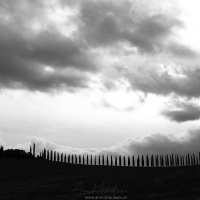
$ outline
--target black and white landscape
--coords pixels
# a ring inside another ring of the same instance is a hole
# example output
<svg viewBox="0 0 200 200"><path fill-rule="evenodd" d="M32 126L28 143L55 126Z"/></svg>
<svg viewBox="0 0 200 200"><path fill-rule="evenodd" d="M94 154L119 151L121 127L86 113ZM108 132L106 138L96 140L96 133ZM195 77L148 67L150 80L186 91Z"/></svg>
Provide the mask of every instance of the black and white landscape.
<svg viewBox="0 0 200 200"><path fill-rule="evenodd" d="M96 199L110 198L129 199L200 199L200 128L199 124L200 116L200 50L199 37L200 33L199 12L199 0L164 0L160 1L152 0L0 0L0 163L0 199L95 199L91 192L97 194ZM101 188L107 190L111 193L103 196Z"/></svg>

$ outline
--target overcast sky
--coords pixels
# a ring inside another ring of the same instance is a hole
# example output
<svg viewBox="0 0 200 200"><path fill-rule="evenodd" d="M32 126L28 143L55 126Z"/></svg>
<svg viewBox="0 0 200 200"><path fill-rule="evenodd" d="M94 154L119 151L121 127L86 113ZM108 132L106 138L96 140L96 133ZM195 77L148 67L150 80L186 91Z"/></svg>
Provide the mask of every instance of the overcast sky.
<svg viewBox="0 0 200 200"><path fill-rule="evenodd" d="M78 152L87 151L99 153L103 151L128 154L135 153L178 151L198 151L198 145L200 141L200 128L199 124L200 116L200 45L199 41L200 29L199 0L183 1L179 0L53 0L0 0L0 144L9 147L28 148L30 141L35 142L42 147L46 146L53 149Z"/></svg>

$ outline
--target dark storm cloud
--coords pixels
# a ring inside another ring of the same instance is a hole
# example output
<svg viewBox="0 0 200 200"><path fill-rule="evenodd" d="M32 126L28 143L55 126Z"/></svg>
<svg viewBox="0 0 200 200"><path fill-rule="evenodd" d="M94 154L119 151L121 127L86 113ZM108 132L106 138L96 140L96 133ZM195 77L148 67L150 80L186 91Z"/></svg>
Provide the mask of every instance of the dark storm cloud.
<svg viewBox="0 0 200 200"><path fill-rule="evenodd" d="M89 80L88 72L94 73L97 69L94 62L94 55L92 59L85 46L80 41L63 35L55 29L53 28L42 29L39 33L33 33L30 27L33 17L37 18L37 14L41 14L41 20L43 15L40 7L37 7L40 2L28 3L24 1L19 1L19 4L15 4L11 5L9 1L1 1L1 9L5 16L1 15L0 26L0 85L3 87L19 88L18 87L44 91L50 89L54 89L62 87L87 87L87 83ZM54 70L50 73L45 71L45 67L50 67ZM34 12L31 10L34 8L38 8ZM8 20L4 19L6 15L9 19ZM44 8L42 12L46 12ZM29 9L31 13L27 13ZM21 10L21 13L16 12ZM27 23L31 23L28 26Z"/></svg>
<svg viewBox="0 0 200 200"><path fill-rule="evenodd" d="M132 45L136 47L143 52L158 52L162 51L165 47L164 39L168 39L169 36L173 35L173 27L182 27L182 23L177 19L173 17L166 16L165 14L159 14L139 16L132 4L128 1L120 1L116 3L116 1L81 1L81 10L80 14L81 18L83 24L80 29L81 36L85 38L90 44L97 45L111 45L116 42L128 42Z"/></svg>
<svg viewBox="0 0 200 200"><path fill-rule="evenodd" d="M163 110L161 114L168 118L169 119L176 122L180 123L188 121L198 120L200 117L200 107L190 104L181 103L176 106L178 108L172 109L168 108L170 109Z"/></svg>
<svg viewBox="0 0 200 200"><path fill-rule="evenodd" d="M174 16L169 15L163 12L153 12L145 7L139 9L137 1L94 0L72 1L29 1L21 0L17 1L11 0L12 1L1 0L0 5L0 82L2 87L20 87L43 91L55 88L64 87L85 87L89 86L91 74L98 76L100 73L104 73L102 69L108 63L102 63L105 56L110 56L103 53L99 53L99 48L114 48L117 43L128 44L132 47L136 47L138 54L155 56L160 53L167 52L179 57L193 56L195 52L186 46L170 42L170 38L174 36L174 28L180 28L184 25ZM133 76L129 75L127 77L134 89L157 94L168 94L173 92L182 95L199 96L199 83L197 75L190 72L185 80L178 80L166 74L158 75L153 71L146 76L138 73ZM67 20L75 24L75 29L72 35L68 36L61 31L60 24L54 21L50 20L50 15L56 15L56 5L60 9L67 8L72 9L76 8L76 14L72 17L66 18L65 28L68 28ZM49 67L53 69L50 73L44 71L45 67ZM153 84L149 79L150 76L158 82ZM189 78L193 78L197 81L195 83ZM34 30L34 26L37 28L40 30Z"/></svg>
<svg viewBox="0 0 200 200"><path fill-rule="evenodd" d="M198 68L194 69L182 70L183 71L177 73L177 77L172 75L168 71L162 72L157 71L155 65L155 68L150 67L144 68L139 69L135 71L127 71L125 75L124 75L130 83L133 90L136 90L144 92L146 94L150 93L160 95L164 95L175 94L181 96L190 98L195 97L199 97L200 95L200 69ZM181 77L178 76L180 75Z"/></svg>
<svg viewBox="0 0 200 200"><path fill-rule="evenodd" d="M173 44L170 44L168 48L170 53L171 53L176 56L184 58L194 58L198 56L197 52L196 52L188 47L187 46L175 43L171 43Z"/></svg>

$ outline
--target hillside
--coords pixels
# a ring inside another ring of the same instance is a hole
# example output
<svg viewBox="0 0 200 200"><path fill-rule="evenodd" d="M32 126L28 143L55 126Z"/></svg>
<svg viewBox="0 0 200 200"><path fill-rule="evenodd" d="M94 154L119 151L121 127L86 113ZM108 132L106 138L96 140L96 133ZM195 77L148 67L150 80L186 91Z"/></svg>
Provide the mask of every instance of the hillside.
<svg viewBox="0 0 200 200"><path fill-rule="evenodd" d="M145 199L159 200L166 199L178 199L182 200L186 199L190 200L195 199L200 199L200 166L165 168L153 168L121 167L90 166L76 165L54 162L39 160L0 157L0 199L39 199L43 200L48 199L112 199L132 199L130 200Z"/></svg>

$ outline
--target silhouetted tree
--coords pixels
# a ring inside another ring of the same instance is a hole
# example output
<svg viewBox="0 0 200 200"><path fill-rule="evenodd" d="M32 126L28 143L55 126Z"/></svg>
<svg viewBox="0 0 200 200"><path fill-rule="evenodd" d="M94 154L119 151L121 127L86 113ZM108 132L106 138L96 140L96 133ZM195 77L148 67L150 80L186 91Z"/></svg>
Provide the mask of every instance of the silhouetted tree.
<svg viewBox="0 0 200 200"><path fill-rule="evenodd" d="M157 154L155 158L156 162L156 167L159 167L159 159Z"/></svg>
<svg viewBox="0 0 200 200"><path fill-rule="evenodd" d="M92 166L92 160L93 158L91 153L91 155L90 163Z"/></svg>
<svg viewBox="0 0 200 200"><path fill-rule="evenodd" d="M56 151L54 151L54 161L56 161Z"/></svg>
<svg viewBox="0 0 200 200"><path fill-rule="evenodd" d="M65 152L64 158L64 162L67 163L67 157Z"/></svg>
<svg viewBox="0 0 200 200"><path fill-rule="evenodd" d="M188 165L189 167L190 165L190 156L188 152L188 159L187 157Z"/></svg>
<svg viewBox="0 0 200 200"><path fill-rule="evenodd" d="M188 161L188 156L184 156L186 157L186 166L189 166Z"/></svg>
<svg viewBox="0 0 200 200"><path fill-rule="evenodd" d="M169 158L168 154L167 154L165 162L167 164L165 164L168 168L170 166L169 159Z"/></svg>
<svg viewBox="0 0 200 200"><path fill-rule="evenodd" d="M105 162L104 164L104 155L102 155L102 164L104 167Z"/></svg>
<svg viewBox="0 0 200 200"><path fill-rule="evenodd" d="M60 162L60 155L58 151L57 154L57 162Z"/></svg>
<svg viewBox="0 0 200 200"><path fill-rule="evenodd" d="M33 156L35 159L35 142L33 145Z"/></svg>
<svg viewBox="0 0 200 200"><path fill-rule="evenodd" d="M135 164L135 159L133 154L132 159L132 165L134 168Z"/></svg>
<svg viewBox="0 0 200 200"><path fill-rule="evenodd" d="M165 156L161 155L161 167L164 167L164 157Z"/></svg>
<svg viewBox="0 0 200 200"><path fill-rule="evenodd" d="M174 165L174 157L173 152L170 159L171 167L175 166Z"/></svg>
<svg viewBox="0 0 200 200"><path fill-rule="evenodd" d="M99 165L101 165L101 158L99 154Z"/></svg>
<svg viewBox="0 0 200 200"><path fill-rule="evenodd" d="M44 148L43 154L44 152L43 158L45 161L46 157L46 149Z"/></svg>
<svg viewBox="0 0 200 200"><path fill-rule="evenodd" d="M119 166L121 166L121 155L119 155Z"/></svg>
<svg viewBox="0 0 200 200"><path fill-rule="evenodd" d="M178 154L177 157L177 165L180 166L180 159Z"/></svg>
<svg viewBox="0 0 200 200"><path fill-rule="evenodd" d="M195 165L193 163L193 156L191 155L190 157L191 165Z"/></svg>
<svg viewBox="0 0 200 200"><path fill-rule="evenodd" d="M50 156L50 160L53 161L53 151L51 149Z"/></svg>
<svg viewBox="0 0 200 200"><path fill-rule="evenodd" d="M47 160L49 160L49 150L47 150Z"/></svg>
<svg viewBox="0 0 200 200"><path fill-rule="evenodd" d="M185 157L183 155L182 158L183 166L185 166Z"/></svg>
<svg viewBox="0 0 200 200"><path fill-rule="evenodd" d="M115 166L117 166L117 156L115 156Z"/></svg>
<svg viewBox="0 0 200 200"><path fill-rule="evenodd" d="M3 156L3 152L4 150L3 146L1 146L0 151L0 156Z"/></svg>
<svg viewBox="0 0 200 200"><path fill-rule="evenodd" d="M32 148L30 144L30 152L29 150L30 156L32 156Z"/></svg>
<svg viewBox="0 0 200 200"><path fill-rule="evenodd" d="M109 159L107 154L107 166L109 166Z"/></svg>
<svg viewBox="0 0 200 200"><path fill-rule="evenodd" d="M193 154L193 165L196 165L196 161L194 153Z"/></svg>
<svg viewBox="0 0 200 200"><path fill-rule="evenodd" d="M146 157L146 166L149 167L149 158L147 154Z"/></svg>
<svg viewBox="0 0 200 200"><path fill-rule="evenodd" d="M142 154L141 163L142 167L144 167L144 158Z"/></svg>
<svg viewBox="0 0 200 200"><path fill-rule="evenodd" d="M113 159L111 154L110 161L111 166L113 166Z"/></svg>
<svg viewBox="0 0 200 200"><path fill-rule="evenodd" d="M88 155L87 153L86 160L86 164L89 165L89 160Z"/></svg>
<svg viewBox="0 0 200 200"><path fill-rule="evenodd" d="M74 155L72 153L71 158L71 163L74 164ZM88 157L87 158L88 160Z"/></svg>
<svg viewBox="0 0 200 200"><path fill-rule="evenodd" d="M83 166L85 163L85 159L83 154L83 160L82 158L83 162Z"/></svg>
<svg viewBox="0 0 200 200"><path fill-rule="evenodd" d="M128 165L130 168L130 156L128 156Z"/></svg>
<svg viewBox="0 0 200 200"><path fill-rule="evenodd" d="M95 158L94 162L96 163L93 164L97 165L96 158L96 154L94 160Z"/></svg>
<svg viewBox="0 0 200 200"><path fill-rule="evenodd" d="M137 167L140 167L140 159L138 154L137 161Z"/></svg>
<svg viewBox="0 0 200 200"><path fill-rule="evenodd" d="M81 164L81 155L79 155L79 164Z"/></svg>
<svg viewBox="0 0 200 200"><path fill-rule="evenodd" d="M126 166L126 158L124 154L124 166Z"/></svg>
<svg viewBox="0 0 200 200"><path fill-rule="evenodd" d="M154 167L154 156L152 154L151 159L151 167Z"/></svg>

